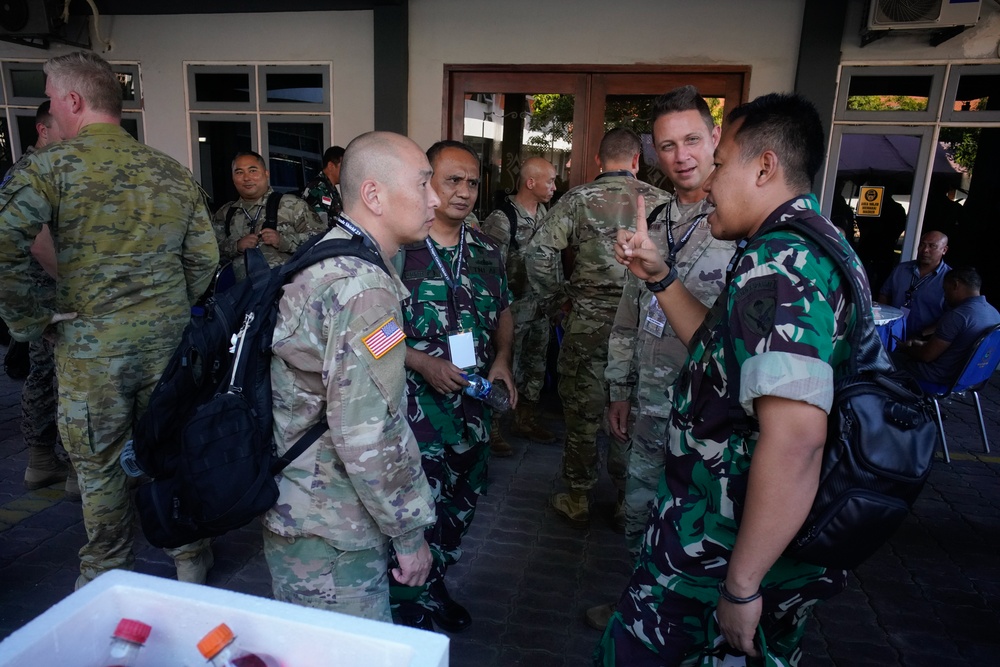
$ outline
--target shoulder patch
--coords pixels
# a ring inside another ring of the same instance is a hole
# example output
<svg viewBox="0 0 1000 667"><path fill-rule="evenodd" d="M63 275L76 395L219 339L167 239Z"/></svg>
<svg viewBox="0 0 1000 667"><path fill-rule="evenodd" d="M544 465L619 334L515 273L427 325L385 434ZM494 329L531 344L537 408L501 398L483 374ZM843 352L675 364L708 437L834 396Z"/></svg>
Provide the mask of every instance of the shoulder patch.
<svg viewBox="0 0 1000 667"><path fill-rule="evenodd" d="M744 326L749 331L759 336L765 336L770 332L774 325L776 310L776 279L772 275L753 279L740 289L736 297L736 306Z"/></svg>
<svg viewBox="0 0 1000 667"><path fill-rule="evenodd" d="M362 338L363 342L375 359L379 359L406 338L405 334L396 322L394 316L379 326L375 331Z"/></svg>

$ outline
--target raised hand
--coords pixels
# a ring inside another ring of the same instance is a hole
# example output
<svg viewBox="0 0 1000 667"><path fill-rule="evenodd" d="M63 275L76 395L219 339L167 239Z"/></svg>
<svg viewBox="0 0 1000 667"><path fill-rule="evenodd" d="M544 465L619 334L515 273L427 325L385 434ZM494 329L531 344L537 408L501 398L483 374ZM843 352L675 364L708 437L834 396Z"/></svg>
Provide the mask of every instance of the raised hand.
<svg viewBox="0 0 1000 667"><path fill-rule="evenodd" d="M615 256L617 261L627 267L637 278L649 282L658 281L667 276L669 268L663 259L661 251L649 237L646 218L644 198L640 195L637 200L636 227L635 232L624 229L619 229L615 246Z"/></svg>

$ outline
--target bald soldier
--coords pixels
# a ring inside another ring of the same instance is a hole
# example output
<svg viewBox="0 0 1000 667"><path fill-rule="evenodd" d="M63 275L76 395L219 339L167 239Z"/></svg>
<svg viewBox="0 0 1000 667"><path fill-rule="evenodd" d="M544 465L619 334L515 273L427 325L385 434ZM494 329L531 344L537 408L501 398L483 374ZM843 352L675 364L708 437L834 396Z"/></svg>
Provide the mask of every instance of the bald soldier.
<svg viewBox="0 0 1000 667"><path fill-rule="evenodd" d="M280 474L280 501L264 515L264 552L271 573L275 599L391 623L387 562L390 542L399 565L390 571L398 582L417 587L425 581L433 561L423 531L436 521L432 493L422 468L419 448L405 415L404 340L400 302L407 293L389 260L401 245L426 239L439 199L430 185L431 168L423 152L409 138L386 132L370 132L350 142L343 157L341 179L344 210L324 239L360 237L380 254L388 272L360 258L347 255L325 260L303 270L284 288L273 338L271 377L274 406L274 434L279 455L288 450L312 426L325 418L330 428Z"/></svg>
<svg viewBox="0 0 1000 667"><path fill-rule="evenodd" d="M555 192L556 170L551 163L541 157L530 157L522 163L516 194L504 197L499 208L493 211L482 223L482 230L498 243L505 263L509 286L514 299L511 309L515 327L514 348L514 373L519 395L519 400L511 430L514 435L545 443L554 442L556 436L537 423L538 403L546 372L546 354L549 344L550 324L527 280L524 257L525 249L541 227L540 223ZM499 428L494 428L491 437L491 450L495 456L508 456L512 454L510 447L501 437Z"/></svg>

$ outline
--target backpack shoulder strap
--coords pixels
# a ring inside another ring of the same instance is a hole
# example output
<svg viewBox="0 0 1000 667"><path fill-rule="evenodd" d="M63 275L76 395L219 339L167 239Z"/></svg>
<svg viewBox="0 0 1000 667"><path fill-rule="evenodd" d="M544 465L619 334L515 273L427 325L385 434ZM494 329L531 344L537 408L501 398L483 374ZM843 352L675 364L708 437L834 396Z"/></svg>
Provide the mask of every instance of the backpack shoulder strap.
<svg viewBox="0 0 1000 667"><path fill-rule="evenodd" d="M283 194L274 190L268 197L265 208L265 220L261 229L277 229L278 211Z"/></svg>
<svg viewBox="0 0 1000 667"><path fill-rule="evenodd" d="M234 201L230 205L225 218L225 232L227 239L231 234L231 227L233 218L236 212L237 208Z"/></svg>
<svg viewBox="0 0 1000 667"><path fill-rule="evenodd" d="M669 207L673 200L671 199L666 202L662 203L654 208L647 217L647 223L651 224L656 221L662 212L668 207ZM669 219L668 222L669 225Z"/></svg>
<svg viewBox="0 0 1000 667"><path fill-rule="evenodd" d="M508 196L503 196L499 203L499 210L503 211L509 221L509 250L515 251L519 248L519 244L517 240L518 217L516 209L513 203Z"/></svg>

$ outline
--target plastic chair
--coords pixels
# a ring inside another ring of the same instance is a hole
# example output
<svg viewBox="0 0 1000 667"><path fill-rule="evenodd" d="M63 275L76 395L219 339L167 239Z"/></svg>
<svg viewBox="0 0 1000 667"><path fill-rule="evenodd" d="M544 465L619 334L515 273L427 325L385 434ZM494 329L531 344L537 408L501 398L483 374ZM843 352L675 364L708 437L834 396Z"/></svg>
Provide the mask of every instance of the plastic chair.
<svg viewBox="0 0 1000 667"><path fill-rule="evenodd" d="M950 464L950 458L946 440L939 400L946 398L959 397L970 391L974 399L985 451L990 452L988 439L979 395L979 391L988 381L1000 363L1000 325L996 325L983 333L972 349L957 379L949 385L918 381L923 390L934 401L945 461Z"/></svg>

